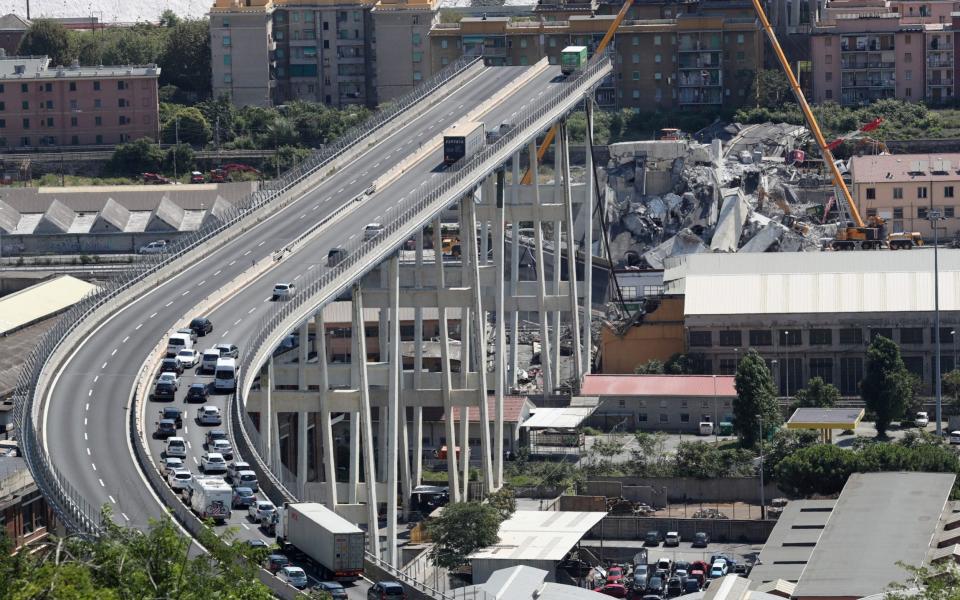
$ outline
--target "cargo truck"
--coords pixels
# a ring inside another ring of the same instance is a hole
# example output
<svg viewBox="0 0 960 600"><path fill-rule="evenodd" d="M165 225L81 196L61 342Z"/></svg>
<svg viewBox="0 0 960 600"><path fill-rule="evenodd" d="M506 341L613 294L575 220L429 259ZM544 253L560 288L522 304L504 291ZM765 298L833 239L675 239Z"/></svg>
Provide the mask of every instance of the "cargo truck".
<svg viewBox="0 0 960 600"><path fill-rule="evenodd" d="M233 493L231 486L221 477L213 476L199 476L193 478L190 485L190 504L193 511L202 519L213 519L218 522L222 522L230 518Z"/></svg>
<svg viewBox="0 0 960 600"><path fill-rule="evenodd" d="M277 530L277 540L288 556L290 550L295 549L317 564L318 577L322 580L354 581L360 578L363 573L364 563L365 533L355 525L318 503L288 503L283 507Z"/></svg>
<svg viewBox="0 0 960 600"><path fill-rule="evenodd" d="M561 71L563 75L568 75L583 67L587 63L588 51L587 46L568 46L561 51Z"/></svg>
<svg viewBox="0 0 960 600"><path fill-rule="evenodd" d="M486 135L484 124L480 122L466 122L455 125L444 132L444 164L451 165L462 159L469 157L485 145Z"/></svg>

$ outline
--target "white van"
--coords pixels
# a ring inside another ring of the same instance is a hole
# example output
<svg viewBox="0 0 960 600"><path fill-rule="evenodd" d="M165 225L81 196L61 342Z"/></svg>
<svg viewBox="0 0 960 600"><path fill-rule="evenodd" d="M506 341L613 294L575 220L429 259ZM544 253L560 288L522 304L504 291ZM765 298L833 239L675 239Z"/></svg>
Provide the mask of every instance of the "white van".
<svg viewBox="0 0 960 600"><path fill-rule="evenodd" d="M182 437L176 436L168 438L165 453L166 457L176 457L185 459L187 455L187 450L184 438Z"/></svg>
<svg viewBox="0 0 960 600"><path fill-rule="evenodd" d="M202 372L207 373L211 373L215 371L217 363L220 358L220 354L219 350L215 348L203 350L200 367Z"/></svg>
<svg viewBox="0 0 960 600"><path fill-rule="evenodd" d="M700 421L699 424L698 434L702 436L706 436L713 435L714 431L714 423L707 421Z"/></svg>
<svg viewBox="0 0 960 600"><path fill-rule="evenodd" d="M167 356L176 356L181 350L193 348L193 342L190 335L183 333L174 333L169 338L166 352Z"/></svg>
<svg viewBox="0 0 960 600"><path fill-rule="evenodd" d="M216 364L214 378L214 389L220 391L226 391L231 392L236 389L236 380L238 369L236 365L236 360L232 358L219 358Z"/></svg>

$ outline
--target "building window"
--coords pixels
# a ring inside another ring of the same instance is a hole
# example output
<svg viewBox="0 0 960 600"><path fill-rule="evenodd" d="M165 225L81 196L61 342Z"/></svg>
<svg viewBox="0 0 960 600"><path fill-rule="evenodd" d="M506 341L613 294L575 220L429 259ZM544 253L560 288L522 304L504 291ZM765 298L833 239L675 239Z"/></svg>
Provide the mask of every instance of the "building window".
<svg viewBox="0 0 960 600"><path fill-rule="evenodd" d="M947 198L953 198L954 196L954 186L945 186L944 191L944 197Z"/></svg>
<svg viewBox="0 0 960 600"><path fill-rule="evenodd" d="M825 57L825 64L830 65L832 65L832 54L826 54Z"/></svg>
<svg viewBox="0 0 960 600"><path fill-rule="evenodd" d="M653 43L657 46L660 46L662 42L662 38L661 35L656 35L655 34ZM638 40L638 36L634 36L634 40ZM633 45L637 45L636 43Z"/></svg>
<svg viewBox="0 0 960 600"><path fill-rule="evenodd" d="M870 340L871 342L879 336L892 340L893 338L893 332L892 328L869 328L870 336Z"/></svg>
<svg viewBox="0 0 960 600"><path fill-rule="evenodd" d="M444 39L443 38L440 42L440 45L442 49L444 49L448 48L448 40Z"/></svg>
<svg viewBox="0 0 960 600"><path fill-rule="evenodd" d="M95 136L95 144L100 145L104 144L103 143L103 137L100 133Z"/></svg>
<svg viewBox="0 0 960 600"><path fill-rule="evenodd" d="M72 91L70 92L76 91L77 87L76 86L76 82L71 82L73 81L69 82L69 91Z"/></svg>
<svg viewBox="0 0 960 600"><path fill-rule="evenodd" d="M634 64L639 64L640 60L640 58L639 54L635 53L633 53L631 58L632 58L633 65Z"/></svg>
<svg viewBox="0 0 960 600"><path fill-rule="evenodd" d="M638 422L644 423L648 421L648 417L647 413L638 413Z"/></svg>
<svg viewBox="0 0 960 600"><path fill-rule="evenodd" d="M102 104L101 103L101 99L94 99L94 108L98 109L101 108Z"/></svg>
<svg viewBox="0 0 960 600"><path fill-rule="evenodd" d="M662 80L662 75L659 71L654 74L654 78L657 82L658 81Z"/></svg>
<svg viewBox="0 0 960 600"><path fill-rule="evenodd" d="M24 93L28 93L28 85L26 84L21 84L21 92Z"/></svg>
<svg viewBox="0 0 960 600"><path fill-rule="evenodd" d="M71 137L71 145L78 145L79 143L79 137L75 135L74 135L72 136Z"/></svg>
<svg viewBox="0 0 960 600"><path fill-rule="evenodd" d="M826 71L825 74L825 80L828 82L832 82L833 75L833 71Z"/></svg>
<svg viewBox="0 0 960 600"><path fill-rule="evenodd" d="M917 198L920 199L926 199L928 196L928 191L926 187L925 186L921 186L917 188Z"/></svg>
<svg viewBox="0 0 960 600"><path fill-rule="evenodd" d="M122 80L118 80L117 83L117 89L119 90L123 90L127 89L126 81Z"/></svg>
<svg viewBox="0 0 960 600"><path fill-rule="evenodd" d="M904 53L904 62L907 63L911 63L912 61L912 53L908 52Z"/></svg>
<svg viewBox="0 0 960 600"><path fill-rule="evenodd" d="M657 53L654 57L654 62L658 64L662 62L662 58L661 54Z"/></svg>
<svg viewBox="0 0 960 600"><path fill-rule="evenodd" d="M95 125L98 126L102 126L102 117L100 116L95 116Z"/></svg>
<svg viewBox="0 0 960 600"><path fill-rule="evenodd" d="M952 333L953 329L949 327L940 327L940 340L941 344L952 344L954 341L954 337ZM931 342L934 338L935 329L930 327L931 335Z"/></svg>
<svg viewBox="0 0 960 600"><path fill-rule="evenodd" d="M749 330L749 342L751 347L758 346L772 346L772 332L768 330Z"/></svg>
<svg viewBox="0 0 960 600"><path fill-rule="evenodd" d="M743 44L744 42L744 35L742 34L737 34L736 40L738 44Z"/></svg>
<svg viewBox="0 0 960 600"><path fill-rule="evenodd" d="M662 423L669 423L669 415L665 413L660 413L659 416L659 422Z"/></svg>
<svg viewBox="0 0 960 600"><path fill-rule="evenodd" d="M422 61L422 52L418 51L414 51L416 52L413 52L412 59L414 63L418 63Z"/></svg>
<svg viewBox="0 0 960 600"><path fill-rule="evenodd" d="M229 54L225 54L223 58L223 64L226 66L231 66L232 64L232 55Z"/></svg>
<svg viewBox="0 0 960 600"><path fill-rule="evenodd" d="M689 345L696 347L708 347L712 345L712 332L708 331L689 331Z"/></svg>
<svg viewBox="0 0 960 600"><path fill-rule="evenodd" d="M833 383L833 358L811 358L809 362L810 372L810 378L819 377L827 383Z"/></svg>
<svg viewBox="0 0 960 600"><path fill-rule="evenodd" d="M681 413L680 416L680 422L683 423L689 423L690 419L690 415L687 413Z"/></svg>
<svg viewBox="0 0 960 600"><path fill-rule="evenodd" d="M825 345L827 346L832 345L832 329L811 329L809 333L809 341L810 345Z"/></svg>
<svg viewBox="0 0 960 600"><path fill-rule="evenodd" d="M127 117L123 115L119 116L118 121L119 125L125 125L129 123L129 121Z"/></svg>
<svg viewBox="0 0 960 600"><path fill-rule="evenodd" d="M866 199L869 200L875 200L876 198L876 189L874 188L866 188Z"/></svg>
<svg viewBox="0 0 960 600"><path fill-rule="evenodd" d="M798 329L791 330L779 330L779 344L782 346L799 346L802 342L802 331Z"/></svg>
<svg viewBox="0 0 960 600"><path fill-rule="evenodd" d="M23 102L22 100L22 109L27 110L29 109L29 101L24 100Z"/></svg>
<svg viewBox="0 0 960 600"><path fill-rule="evenodd" d="M740 330L732 330L728 331L719 331L719 345L729 347L739 347L742 343L742 335Z"/></svg>
<svg viewBox="0 0 960 600"><path fill-rule="evenodd" d="M954 218L955 214L955 207L953 206L945 206L944 209L943 216L946 218Z"/></svg>
<svg viewBox="0 0 960 600"><path fill-rule="evenodd" d="M421 71L413 71L413 80L416 81L421 81L422 79L422 75Z"/></svg>
<svg viewBox="0 0 960 600"><path fill-rule="evenodd" d="M633 99L639 99L640 95L640 94L639 90L635 89L633 91L632 89L631 95Z"/></svg>
<svg viewBox="0 0 960 600"><path fill-rule="evenodd" d="M858 328L846 328L840 329L839 336L839 340L841 345L863 344L863 340L862 329Z"/></svg>
<svg viewBox="0 0 960 600"><path fill-rule="evenodd" d="M224 37L223 35L222 43L223 47L230 47L231 45L231 36L227 35L225 35ZM280 40L282 39L282 32L277 32L277 39Z"/></svg>
<svg viewBox="0 0 960 600"><path fill-rule="evenodd" d="M638 71L633 71L632 74L632 78L634 81L638 81L640 78L640 72Z"/></svg>
<svg viewBox="0 0 960 600"><path fill-rule="evenodd" d="M722 358L719 362L719 374L726 375L732 375L736 373L738 359L728 359Z"/></svg>
<svg viewBox="0 0 960 600"><path fill-rule="evenodd" d="M78 126L78 118L74 116L72 116L70 120L70 123L72 127L74 127Z"/></svg>
<svg viewBox="0 0 960 600"><path fill-rule="evenodd" d="M825 98L828 99L832 99L833 97L833 93L832 89L829 89L825 90Z"/></svg>
<svg viewBox="0 0 960 600"><path fill-rule="evenodd" d="M521 37L520 40L520 48L527 48L527 40L525 37Z"/></svg>
<svg viewBox="0 0 960 600"><path fill-rule="evenodd" d="M863 377L863 359L855 357L842 357L840 360L840 392L844 395L851 396L859 394L859 384Z"/></svg>
<svg viewBox="0 0 960 600"><path fill-rule="evenodd" d="M923 328L915 327L917 328L900 328L900 344L923 344Z"/></svg>
<svg viewBox="0 0 960 600"><path fill-rule="evenodd" d="M903 188L901 187L894 187L893 190L893 198L899 200L903 199Z"/></svg>
<svg viewBox="0 0 960 600"><path fill-rule="evenodd" d="M419 46L421 43L421 34L419 33L413 33L412 36L412 43L415 45ZM524 41L524 48L525 46L525 39Z"/></svg>
<svg viewBox="0 0 960 600"><path fill-rule="evenodd" d="M909 81L912 80L912 70L908 69L906 70L905 71L905 80Z"/></svg>
<svg viewBox="0 0 960 600"><path fill-rule="evenodd" d="M102 82L98 81L94 81L93 84L93 90L96 91L100 91L101 88L100 83Z"/></svg>
<svg viewBox="0 0 960 600"><path fill-rule="evenodd" d="M228 73L226 75L225 73L223 79L225 84L229 84L232 83L232 75ZM280 70L282 71L282 67Z"/></svg>

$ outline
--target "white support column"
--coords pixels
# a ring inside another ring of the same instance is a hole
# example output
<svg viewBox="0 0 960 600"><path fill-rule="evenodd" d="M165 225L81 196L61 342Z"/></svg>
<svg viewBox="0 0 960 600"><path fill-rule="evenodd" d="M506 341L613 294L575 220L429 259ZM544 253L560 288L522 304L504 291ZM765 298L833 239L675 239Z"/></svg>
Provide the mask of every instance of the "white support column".
<svg viewBox="0 0 960 600"><path fill-rule="evenodd" d="M266 454L263 458L272 471L274 470L273 457L273 437L272 433L273 429L272 425L274 417L273 410L272 393L274 385L274 358L271 356L266 365L266 384L261 383L261 387L266 398L265 406L265 410L261 412L261 438L265 446Z"/></svg>
<svg viewBox="0 0 960 600"><path fill-rule="evenodd" d="M543 243L542 221L538 210L536 219L534 223L535 257L537 276L537 294L538 314L541 332L541 367L543 375L543 388L544 394L551 394L554 389L552 358L550 350L550 337L545 299L546 293L546 280ZM535 184L538 180L537 150L535 141L532 140L529 145L530 167L532 171L534 198L534 204L539 210L540 204L539 186Z"/></svg>
<svg viewBox="0 0 960 600"><path fill-rule="evenodd" d="M366 342L364 332L362 293L359 283L353 285L353 327L354 337L353 360L358 363L359 380L361 437L368 520L368 538L371 554L378 558L380 557L378 515L372 426L371 421L371 408L366 361Z"/></svg>
<svg viewBox="0 0 960 600"><path fill-rule="evenodd" d="M321 309L315 316L315 342L317 350L319 371L320 417L321 438L323 447L324 469L324 482L326 489L326 507L334 511L338 502L336 482L335 447L329 405L329 380L327 364L327 357L325 325Z"/></svg>
<svg viewBox="0 0 960 600"><path fill-rule="evenodd" d="M413 445L411 473L412 487L420 484L422 477L422 406L416 406L413 410ZM423 309L417 306L414 310L414 370L413 381L415 390L422 390L423 352ZM417 289L423 289L424 285L422 270L423 264L424 232L421 228L417 234L416 266L415 281ZM434 243L435 252L439 251Z"/></svg>
<svg viewBox="0 0 960 600"><path fill-rule="evenodd" d="M472 309L476 332L473 340L476 357L477 372L479 376L477 393L479 414L479 424L481 447L481 470L485 495L495 490L492 476L489 409L487 401L486 376L486 349L487 345L486 330L486 317L482 304L479 265L481 258L472 254L470 285L472 289ZM477 228L476 204L468 197L465 201L467 209L466 213L469 229L475 232ZM483 186L483 193L485 202L491 195L491 177L488 177ZM463 415L467 416L468 412L465 408Z"/></svg>
<svg viewBox="0 0 960 600"><path fill-rule="evenodd" d="M551 345L552 355L553 376L554 386L559 385L561 381L560 368L560 349L562 317L561 311L555 310L551 315L552 335ZM552 295L559 295L561 278L562 264L561 240L562 220L552 221L553 229L553 252ZM554 146L554 202L561 205L563 197L563 170L562 154L558 145L555 141Z"/></svg>
<svg viewBox="0 0 960 600"><path fill-rule="evenodd" d="M516 297L518 293L520 245L519 220L511 220L511 248L509 268L510 274L510 297ZM510 313L510 334L509 365L508 374L511 387L517 386L518 381L518 349L519 327L519 312L513 309ZM518 203L521 181L520 168L521 156L519 151L513 156L512 163L511 194L511 205L515 207Z"/></svg>
<svg viewBox="0 0 960 600"><path fill-rule="evenodd" d="M558 148L561 154L561 161L563 166L564 196L563 200L565 211L565 231L567 246L568 279L570 287L568 296L570 301L570 330L573 355L573 373L579 383L582 377L581 367L582 363L580 336L579 315L576 263L576 247L574 235L574 223L570 174L569 144L567 123L563 122L560 130L561 144ZM562 256L558 245L557 252L557 261Z"/></svg>
<svg viewBox="0 0 960 600"><path fill-rule="evenodd" d="M350 430L349 445L350 453L349 476L349 504L356 504L360 502L358 493L361 455L361 430L360 415L355 412L350 412ZM356 354L357 325L353 323L351 329L351 340L352 350L350 387L359 390L359 377L360 361ZM361 332L364 324L361 320ZM363 361L366 358L364 354Z"/></svg>
<svg viewBox="0 0 960 600"><path fill-rule="evenodd" d="M502 169L496 172L495 206L493 212L493 258L496 275L495 294L496 326L495 335L495 408L494 471L493 476L495 488L499 489L503 484L503 461L504 455L503 440L504 418L503 409L506 374L505 370L506 352L504 302L505 283L504 262L505 241L504 230L504 194L505 174Z"/></svg>
<svg viewBox="0 0 960 600"><path fill-rule="evenodd" d="M307 467L309 443L308 439L308 426L309 412L305 411L299 411L297 417L298 430L297 443L297 478L299 486L298 494L300 498L304 498L305 494L308 475L308 471Z"/></svg>
<svg viewBox="0 0 960 600"><path fill-rule="evenodd" d="M588 94L585 101L587 123L586 166L585 183L586 187L583 214L585 227L584 248L585 260L583 293L582 352L582 358L581 375L591 373L592 359L592 289L593 279L592 275L593 257L593 211L595 199L595 189L592 150L592 140L593 110L591 98Z"/></svg>
<svg viewBox="0 0 960 600"><path fill-rule="evenodd" d="M451 398L452 379L450 369L449 347L450 339L446 308L442 248L442 243L438 245L441 228L440 218L434 220L434 249L436 272L438 315L440 334L441 362L441 391L444 405L446 442L447 450L448 482L450 493L450 501L455 502L460 501L460 495L458 469L456 458L456 436Z"/></svg>
<svg viewBox="0 0 960 600"><path fill-rule="evenodd" d="M389 355L390 360L389 367L387 421L386 433L387 437L386 469L387 491L387 537L386 560L396 568L401 566L398 554L397 541L398 456L399 419L406 420L405 415L401 416L400 408L400 381L402 362L399 350L399 258L395 255L390 259L388 272L389 288L390 316L388 330L390 348ZM387 340L381 339L381 349Z"/></svg>
<svg viewBox="0 0 960 600"><path fill-rule="evenodd" d="M298 365L297 374L298 372L298 389L304 392L307 388L307 365L309 348L308 343L309 319L301 324L299 328Z"/></svg>
<svg viewBox="0 0 960 600"><path fill-rule="evenodd" d="M469 231L466 204L474 202L473 192L460 200L459 210L461 254L461 287L466 287L470 278L470 265L476 260L475 243L476 236L474 231ZM468 378L471 367L471 309L466 306L460 306L460 327L461 331L460 340L460 389L468 389ZM469 431L468 410L466 406L461 406L460 417L460 439L461 443L460 452L460 464L462 491L462 497L464 501L469 500L468 492L469 478Z"/></svg>

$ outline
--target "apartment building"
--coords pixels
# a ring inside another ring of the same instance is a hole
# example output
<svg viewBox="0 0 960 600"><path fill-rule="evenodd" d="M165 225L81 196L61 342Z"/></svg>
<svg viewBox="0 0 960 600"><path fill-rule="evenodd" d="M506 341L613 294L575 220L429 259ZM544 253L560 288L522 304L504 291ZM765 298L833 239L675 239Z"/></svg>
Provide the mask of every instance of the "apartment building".
<svg viewBox="0 0 960 600"><path fill-rule="evenodd" d="M603 107L655 108L739 106L750 102L749 93L754 75L763 64L763 39L754 17L682 12L672 18L624 21L606 52L614 61L615 73L597 89L597 102ZM558 64L561 50L568 45L585 45L593 53L614 19L614 15L569 15L565 20L519 19L515 17L467 17L455 22L436 21L430 31L432 70L437 71L465 53L480 53L491 64L518 65L533 64L545 56L554 64Z"/></svg>
<svg viewBox="0 0 960 600"><path fill-rule="evenodd" d="M940 239L960 236L960 154L909 154L901 155L861 156L852 158L850 169L852 185L851 193L861 214L881 217L886 220L890 231L916 231L932 242L933 231L928 212L936 207L944 218L938 225Z"/></svg>
<svg viewBox="0 0 960 600"><path fill-rule="evenodd" d="M146 137L159 139L158 79L161 70L154 65L142 66L83 66L77 65L51 67L47 56L19 57L0 56L0 149L80 145L112 145Z"/></svg>
<svg viewBox="0 0 960 600"><path fill-rule="evenodd" d="M274 6L271 0L217 0L209 15L209 23L211 51L212 90L214 97L229 96L236 105L268 106L272 103L275 86L275 68L273 57L276 46L272 30Z"/></svg>
<svg viewBox="0 0 960 600"><path fill-rule="evenodd" d="M431 73L429 34L439 0L381 0L372 7L371 13L376 39L376 95L376 103L388 102L410 91Z"/></svg>
<svg viewBox="0 0 960 600"><path fill-rule="evenodd" d="M955 96L956 63L955 56L955 32L960 30L960 21L955 25L953 16L960 7L958 2L931 2L880 0L839 0L826 6L814 28L810 43L813 72L813 101L818 102L832 101L847 105L861 105L885 98L897 98L914 101L924 100L936 104L951 101Z"/></svg>

